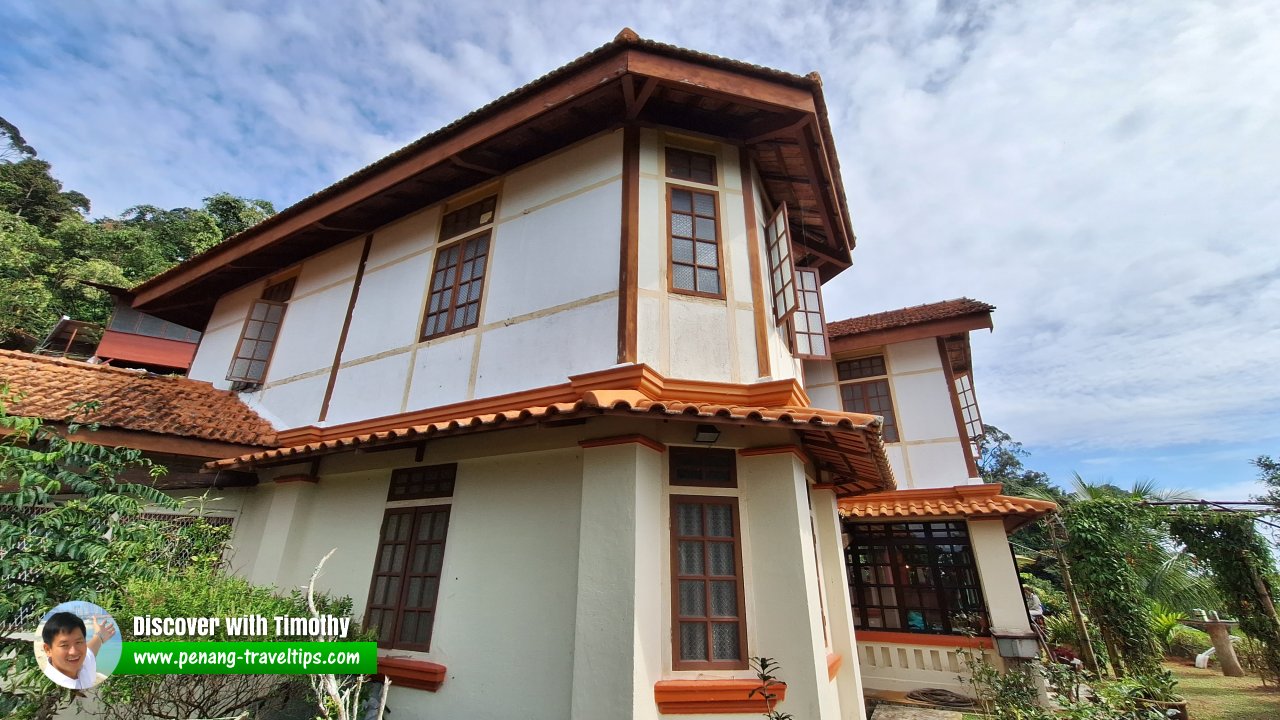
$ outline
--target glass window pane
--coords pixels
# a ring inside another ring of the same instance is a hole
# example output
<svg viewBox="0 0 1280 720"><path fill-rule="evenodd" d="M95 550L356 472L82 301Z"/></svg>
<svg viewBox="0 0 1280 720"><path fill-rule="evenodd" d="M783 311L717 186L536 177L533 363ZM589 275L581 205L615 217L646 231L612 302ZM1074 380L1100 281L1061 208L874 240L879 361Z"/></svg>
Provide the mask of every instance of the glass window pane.
<svg viewBox="0 0 1280 720"><path fill-rule="evenodd" d="M717 580L710 583L711 605L711 615L719 617L737 617L737 599L736 580Z"/></svg>
<svg viewBox="0 0 1280 720"><path fill-rule="evenodd" d="M738 623L712 623L713 640L713 660L736 660L740 659Z"/></svg>
<svg viewBox="0 0 1280 720"><path fill-rule="evenodd" d="M697 250L697 264L706 267L714 268L718 267L718 259L717 246L713 243L699 242L696 244Z"/></svg>
<svg viewBox="0 0 1280 720"><path fill-rule="evenodd" d="M269 305L266 314L266 320L269 322L278 324L282 319L284 308L282 305Z"/></svg>
<svg viewBox="0 0 1280 720"><path fill-rule="evenodd" d="M673 265L673 286L678 289L687 290L694 290L694 268L686 265Z"/></svg>
<svg viewBox="0 0 1280 720"><path fill-rule="evenodd" d="M706 269L698 268L698 283L697 290L700 292L713 293L718 294L720 289L718 269Z"/></svg>
<svg viewBox="0 0 1280 720"><path fill-rule="evenodd" d="M671 207L673 211L684 212L690 212L692 209L692 192L684 190L672 190L671 197Z"/></svg>
<svg viewBox="0 0 1280 720"><path fill-rule="evenodd" d="M707 646L706 627L705 623L680 623L680 660L707 660Z"/></svg>
<svg viewBox="0 0 1280 720"><path fill-rule="evenodd" d="M702 506L698 504L677 504L678 532L679 536L702 536Z"/></svg>
<svg viewBox="0 0 1280 720"><path fill-rule="evenodd" d="M711 537L733 537L732 506L726 505L707 504L706 508L707 512L707 535Z"/></svg>
<svg viewBox="0 0 1280 720"><path fill-rule="evenodd" d="M736 576L736 567L733 543L721 542L708 543L710 569L707 574L717 576Z"/></svg>
<svg viewBox="0 0 1280 720"><path fill-rule="evenodd" d="M710 218L698 217L695 222L695 237L701 240L716 241L716 227L715 220Z"/></svg>
<svg viewBox="0 0 1280 720"><path fill-rule="evenodd" d="M705 598L705 583L701 581L680 580L679 585L679 612L682 617L706 617Z"/></svg>
<svg viewBox="0 0 1280 720"><path fill-rule="evenodd" d="M693 193L694 212L697 214L711 217L715 217L715 200L713 195L702 193Z"/></svg>
<svg viewBox="0 0 1280 720"><path fill-rule="evenodd" d="M671 218L671 235L678 237L692 237L693 231L693 216L672 213Z"/></svg>
<svg viewBox="0 0 1280 720"><path fill-rule="evenodd" d="M683 263L691 263L694 261L693 242L685 239L673 238L672 243L672 257L673 261Z"/></svg>
<svg viewBox="0 0 1280 720"><path fill-rule="evenodd" d="M679 574L684 575L703 575L703 543L694 541L681 541L678 548L679 560ZM713 556L713 568L715 561Z"/></svg>

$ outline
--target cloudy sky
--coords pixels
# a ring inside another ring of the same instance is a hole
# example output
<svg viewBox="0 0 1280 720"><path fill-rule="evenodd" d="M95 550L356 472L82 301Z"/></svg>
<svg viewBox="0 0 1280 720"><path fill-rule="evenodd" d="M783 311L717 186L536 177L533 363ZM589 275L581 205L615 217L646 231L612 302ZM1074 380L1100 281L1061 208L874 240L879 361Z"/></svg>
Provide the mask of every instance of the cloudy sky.
<svg viewBox="0 0 1280 720"><path fill-rule="evenodd" d="M1100 2L752 2L363 2L179 3L121 0L108 3L21 0L0 4L0 114L16 124L67 185L89 195L99 216L140 203L185 207L221 190L286 205L613 37L626 24L646 37L799 73L818 70L823 76L859 243L855 267L826 287L830 319L966 295L997 304L995 333L974 336L978 391L985 418L1026 443L1032 465L1064 481L1074 469L1090 480L1130 483L1143 477L1219 499L1243 499L1255 490L1251 456L1280 453L1280 73L1280 4L1267 0Z"/></svg>

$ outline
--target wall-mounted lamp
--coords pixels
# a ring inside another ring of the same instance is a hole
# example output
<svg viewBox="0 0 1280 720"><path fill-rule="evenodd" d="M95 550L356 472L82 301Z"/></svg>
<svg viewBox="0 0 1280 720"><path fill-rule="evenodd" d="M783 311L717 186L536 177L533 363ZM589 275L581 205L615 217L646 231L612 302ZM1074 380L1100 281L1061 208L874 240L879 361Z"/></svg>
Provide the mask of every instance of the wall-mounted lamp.
<svg viewBox="0 0 1280 720"><path fill-rule="evenodd" d="M697 443L710 444L714 444L719 438L720 432L716 426L709 424L699 424L696 428L693 440Z"/></svg>

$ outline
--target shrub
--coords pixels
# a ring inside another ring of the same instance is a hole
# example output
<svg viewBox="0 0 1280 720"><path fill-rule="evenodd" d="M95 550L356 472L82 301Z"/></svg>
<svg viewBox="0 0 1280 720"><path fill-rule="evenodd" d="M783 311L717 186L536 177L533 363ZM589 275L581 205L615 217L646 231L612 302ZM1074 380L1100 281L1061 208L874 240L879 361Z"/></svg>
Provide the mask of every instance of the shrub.
<svg viewBox="0 0 1280 720"><path fill-rule="evenodd" d="M254 718L279 717L314 717L314 705L308 676L243 675L132 675L115 677L99 689L99 699L104 708L102 715L109 720L141 718L236 717L248 712ZM167 617L284 616L305 617L311 614L302 595L297 590L286 596L277 594L274 588L253 585L245 579L229 575L214 563L197 563L159 578L132 578L112 599L111 611L117 618L147 615ZM351 600L316 596L318 611L342 618L351 614ZM208 641L238 640L227 636L223 625ZM127 623L120 628L126 641L147 641L133 636Z"/></svg>
<svg viewBox="0 0 1280 720"><path fill-rule="evenodd" d="M1246 636L1234 644L1239 660L1246 670L1259 676L1264 685L1280 685L1280 678L1273 673L1268 658L1267 649L1264 644L1251 637Z"/></svg>
<svg viewBox="0 0 1280 720"><path fill-rule="evenodd" d="M1192 659L1212 647L1212 643L1207 633L1188 627L1179 625L1170 631L1168 637L1168 651L1171 655L1183 658Z"/></svg>

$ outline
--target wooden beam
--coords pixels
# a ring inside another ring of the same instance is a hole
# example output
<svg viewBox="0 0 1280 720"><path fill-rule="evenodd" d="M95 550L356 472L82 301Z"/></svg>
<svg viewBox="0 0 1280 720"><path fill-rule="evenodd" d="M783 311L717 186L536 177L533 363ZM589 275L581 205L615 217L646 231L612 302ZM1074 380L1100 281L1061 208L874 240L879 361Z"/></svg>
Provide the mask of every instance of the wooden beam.
<svg viewBox="0 0 1280 720"><path fill-rule="evenodd" d="M491 177L499 175L502 171L465 160L458 155L454 155L449 158L450 163L460 168L480 173Z"/></svg>
<svg viewBox="0 0 1280 720"><path fill-rule="evenodd" d="M709 91L725 95L742 104L776 111L778 107L810 113L816 113L813 91L780 82L746 75L733 71L660 55L639 49L629 49L625 54L627 71L641 75L660 78L666 83L700 90L699 95Z"/></svg>
<svg viewBox="0 0 1280 720"><path fill-rule="evenodd" d="M749 150L744 146L739 148L739 159L741 184L744 201L744 210L747 235L749 269L751 276L754 336L755 340L758 378L771 376L770 358L768 344L768 325L765 317L766 302L763 284L766 273L762 268L760 252L759 221L755 204L754 180L751 165L751 156Z"/></svg>
<svg viewBox="0 0 1280 720"><path fill-rule="evenodd" d="M341 360L349 332L353 314L361 286L374 235L371 233L366 236L350 295L348 307L343 322L331 367L318 418L318 423L326 420L335 386Z"/></svg>
<svg viewBox="0 0 1280 720"><path fill-rule="evenodd" d="M747 131L752 134L743 142L748 145L753 145L768 140L793 136L810 120L810 116L802 114L798 116L793 113L787 113L780 119L774 120L768 123L757 123Z"/></svg>
<svg viewBox="0 0 1280 720"><path fill-rule="evenodd" d="M623 152L621 234L619 280L619 307L617 345L617 363L633 363L637 361L638 351L638 280L639 258L639 128L632 123L623 128Z"/></svg>
<svg viewBox="0 0 1280 720"><path fill-rule="evenodd" d="M654 77L647 77L639 91L626 98L626 107L625 120L631 120L636 119L658 86L658 79ZM623 77L624 87L630 86L634 89L633 84L628 82L633 76L628 75Z"/></svg>

